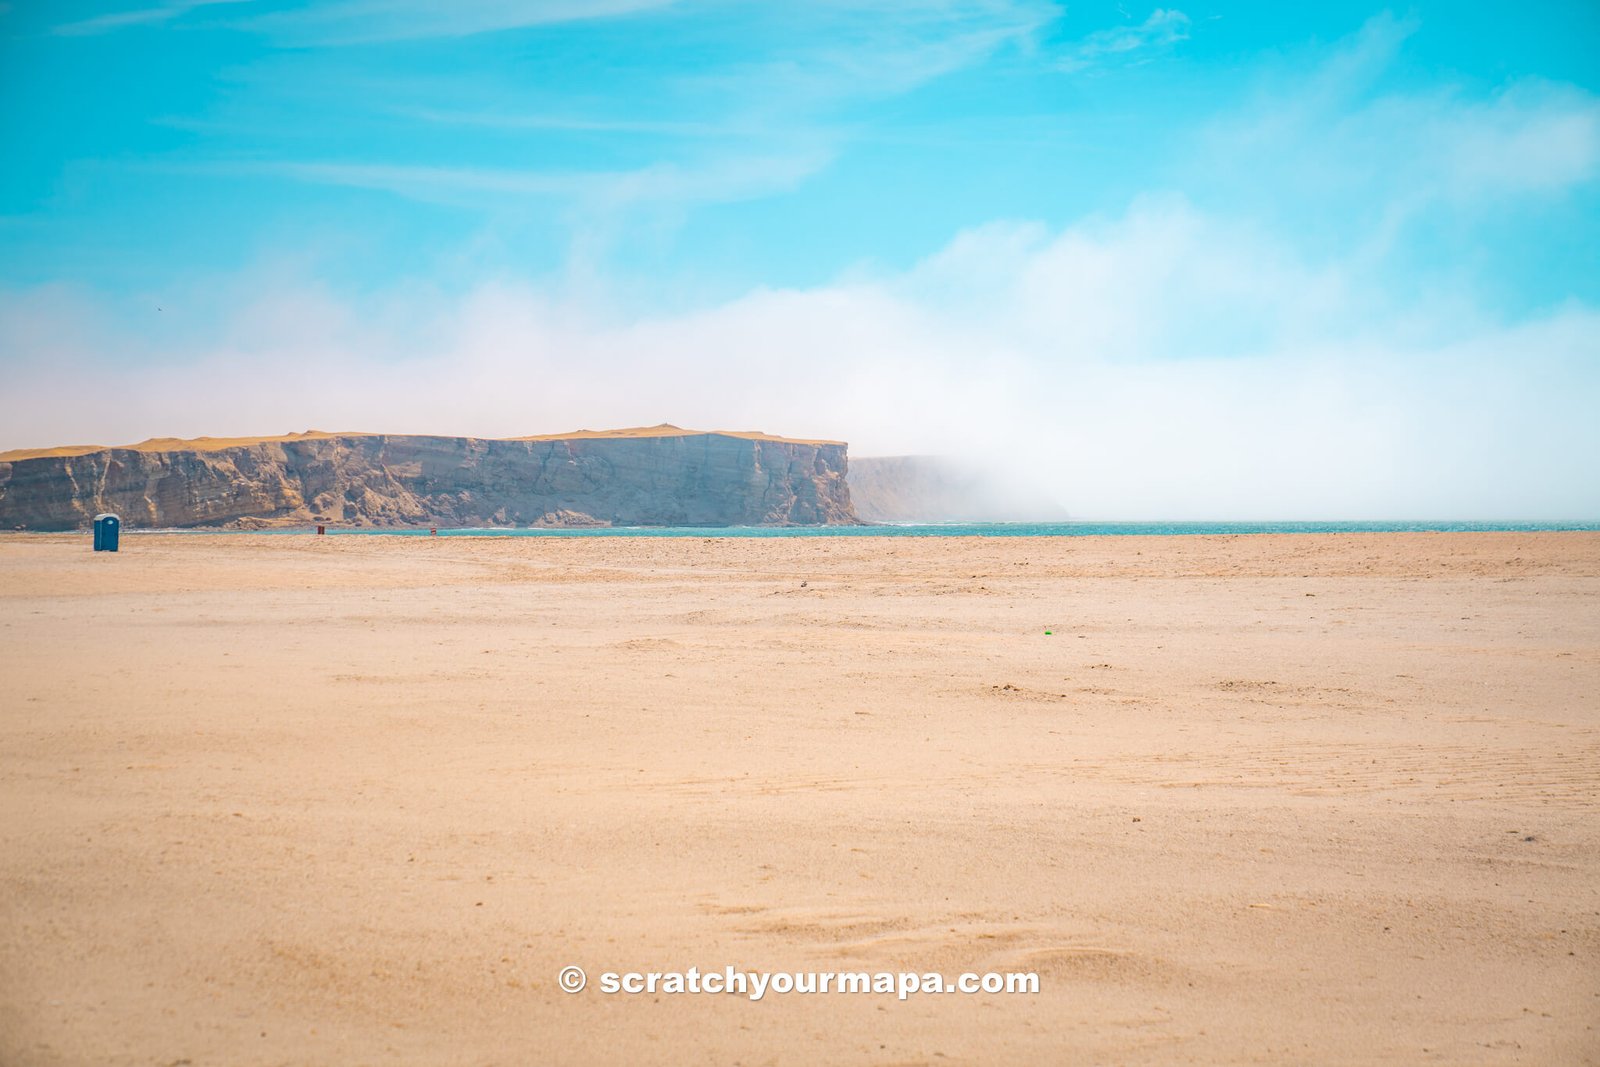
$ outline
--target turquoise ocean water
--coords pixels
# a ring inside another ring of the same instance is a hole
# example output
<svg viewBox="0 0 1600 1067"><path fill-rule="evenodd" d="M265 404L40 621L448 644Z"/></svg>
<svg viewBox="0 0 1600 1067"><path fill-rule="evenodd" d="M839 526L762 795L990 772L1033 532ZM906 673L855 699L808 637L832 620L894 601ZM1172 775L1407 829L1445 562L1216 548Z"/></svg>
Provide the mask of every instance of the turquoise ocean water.
<svg viewBox="0 0 1600 1067"><path fill-rule="evenodd" d="M1229 535L1305 533L1541 531L1600 530L1600 522L1363 521L1359 522L1082 522L1044 523L973 523L800 527L615 527L574 529L476 528L438 529L439 537L730 537L753 538L780 537L1007 537L1141 535ZM328 528L331 536L429 536L429 529ZM306 532L297 530L281 530L274 533Z"/></svg>

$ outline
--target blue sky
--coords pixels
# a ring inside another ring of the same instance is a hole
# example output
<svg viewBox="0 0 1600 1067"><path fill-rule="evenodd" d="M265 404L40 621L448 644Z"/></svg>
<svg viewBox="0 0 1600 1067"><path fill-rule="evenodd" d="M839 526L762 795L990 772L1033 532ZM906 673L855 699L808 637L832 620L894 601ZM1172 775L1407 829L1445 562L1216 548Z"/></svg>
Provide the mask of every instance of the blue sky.
<svg viewBox="0 0 1600 1067"><path fill-rule="evenodd" d="M634 0L16 3L0 10L0 356L13 383L0 401L0 448L173 434L277 432L309 426L496 435L657 421L847 437L859 453L949 451L993 463L1027 436L1031 460L1009 466L1076 513L1111 517L1600 517L1600 419L1600 89L1600 9L1591 3L1362 5L1055 3L1030 0L767 3Z"/></svg>

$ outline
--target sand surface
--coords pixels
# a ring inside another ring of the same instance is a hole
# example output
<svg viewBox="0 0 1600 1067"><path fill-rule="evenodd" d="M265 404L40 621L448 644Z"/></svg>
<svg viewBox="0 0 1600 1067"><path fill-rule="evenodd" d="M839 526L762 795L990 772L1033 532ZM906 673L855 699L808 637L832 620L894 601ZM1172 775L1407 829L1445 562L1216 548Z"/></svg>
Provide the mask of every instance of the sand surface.
<svg viewBox="0 0 1600 1067"><path fill-rule="evenodd" d="M124 535L120 554L91 554L88 536L0 536L0 1064L1028 1063L1600 1063L1600 535L1585 533L1017 539L501 539ZM1037 971L1038 996L604 996L594 988L600 972L725 967L771 970ZM555 977L569 963L589 970L590 989L565 995Z"/></svg>

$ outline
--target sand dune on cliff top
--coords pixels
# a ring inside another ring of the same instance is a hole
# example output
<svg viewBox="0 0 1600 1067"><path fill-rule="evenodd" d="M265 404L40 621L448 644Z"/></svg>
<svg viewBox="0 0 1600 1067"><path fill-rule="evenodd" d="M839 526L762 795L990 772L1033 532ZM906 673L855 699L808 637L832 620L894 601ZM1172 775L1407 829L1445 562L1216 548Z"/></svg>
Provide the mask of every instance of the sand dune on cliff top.
<svg viewBox="0 0 1600 1067"><path fill-rule="evenodd" d="M712 435L752 440L812 445L844 445L843 441L824 439L798 438L767 434L761 431L701 430L684 429L671 424L664 423L654 426L604 430L592 430L584 429L571 432L510 438L510 440L531 441L578 439L654 438L659 437Z"/></svg>
<svg viewBox="0 0 1600 1067"><path fill-rule="evenodd" d="M167 437L153 438L134 444L112 446L92 444L59 446L50 448L22 449L0 452L0 462L14 462L28 459L79 456L112 449L145 452L193 451L204 452L261 444L326 439L337 437L363 437L376 435L362 432L329 432L310 430L304 432L270 436L238 437L213 437L205 436L189 439Z"/></svg>
<svg viewBox="0 0 1600 1067"><path fill-rule="evenodd" d="M304 432L270 436L220 437L203 436L189 439L169 437L151 438L136 444L113 446L90 444L14 450L0 452L0 462L14 462L31 459L80 456L114 448L138 452L213 451L264 444L339 438L386 436L394 437L435 436L452 437L458 435L392 434L387 435L362 431L332 432L309 430ZM757 431L693 430L665 423L654 426L596 430L583 429L570 432L481 440L546 441L581 439L635 439L680 436L719 436L772 442L814 445L845 444L841 441L786 437Z"/></svg>

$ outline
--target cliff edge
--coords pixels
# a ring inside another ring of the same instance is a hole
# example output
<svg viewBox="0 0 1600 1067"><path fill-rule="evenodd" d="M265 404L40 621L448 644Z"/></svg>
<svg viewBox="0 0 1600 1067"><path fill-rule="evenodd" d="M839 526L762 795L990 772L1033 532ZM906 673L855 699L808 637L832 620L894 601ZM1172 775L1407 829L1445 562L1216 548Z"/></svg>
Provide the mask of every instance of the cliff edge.
<svg viewBox="0 0 1600 1067"><path fill-rule="evenodd" d="M847 448L844 442L789 439L758 433L690 431L665 424L656 427L505 439L310 432L269 438L156 439L127 447L80 446L0 453L0 529L63 530L83 527L99 511L119 513L126 526L260 528L324 522L358 526L417 526L796 525L857 523L846 480Z"/></svg>

